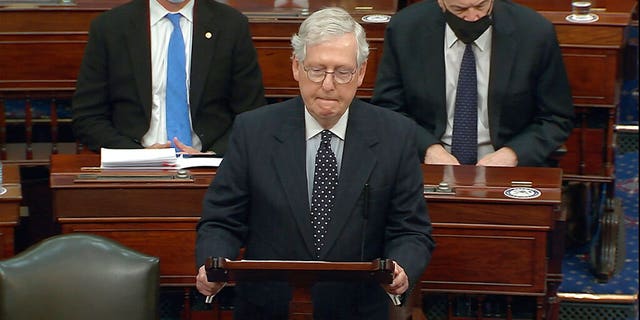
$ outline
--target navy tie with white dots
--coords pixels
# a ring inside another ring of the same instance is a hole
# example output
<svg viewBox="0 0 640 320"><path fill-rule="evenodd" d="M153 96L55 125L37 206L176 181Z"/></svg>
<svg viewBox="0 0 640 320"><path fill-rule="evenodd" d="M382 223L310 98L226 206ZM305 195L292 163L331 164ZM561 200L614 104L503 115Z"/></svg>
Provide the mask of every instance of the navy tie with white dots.
<svg viewBox="0 0 640 320"><path fill-rule="evenodd" d="M311 205L311 222L313 229L314 244L316 251L316 258L319 258L319 254L324 245L324 240L329 222L331 218L331 213L335 200L335 193L338 182L338 174L336 157L330 146L332 134L328 129L321 132L321 142L316 155Z"/></svg>
<svg viewBox="0 0 640 320"><path fill-rule="evenodd" d="M472 48L472 43L467 43L465 49L460 69L456 93L453 130L452 137L452 155L456 157L461 164L476 164L477 160L477 124L478 115L477 104L478 102L475 57Z"/></svg>

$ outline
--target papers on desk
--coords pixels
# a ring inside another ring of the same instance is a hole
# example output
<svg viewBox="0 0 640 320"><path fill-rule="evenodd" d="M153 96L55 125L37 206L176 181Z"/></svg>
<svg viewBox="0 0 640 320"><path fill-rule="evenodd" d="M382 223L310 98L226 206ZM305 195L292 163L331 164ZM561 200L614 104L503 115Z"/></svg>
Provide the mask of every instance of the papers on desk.
<svg viewBox="0 0 640 320"><path fill-rule="evenodd" d="M101 148L101 169L121 169L156 168L165 169L176 166L176 154L175 149L171 148L157 149L119 149Z"/></svg>
<svg viewBox="0 0 640 320"><path fill-rule="evenodd" d="M178 156L176 160L178 168L182 169L182 168L205 167L218 167L222 161L223 158L219 157L216 157L212 155L207 156L183 154Z"/></svg>
<svg viewBox="0 0 640 320"><path fill-rule="evenodd" d="M133 170L148 169L177 169L197 167L217 167L221 163L222 158L210 156L206 154L193 155L177 154L174 148L155 149L119 149L101 148L101 169L129 169Z"/></svg>

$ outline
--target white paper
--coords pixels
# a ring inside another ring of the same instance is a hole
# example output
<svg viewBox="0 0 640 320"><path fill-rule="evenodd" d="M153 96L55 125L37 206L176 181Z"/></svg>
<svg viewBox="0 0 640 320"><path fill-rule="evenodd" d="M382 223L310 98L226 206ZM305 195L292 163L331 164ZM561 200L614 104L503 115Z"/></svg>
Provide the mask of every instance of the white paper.
<svg viewBox="0 0 640 320"><path fill-rule="evenodd" d="M175 167L177 162L176 157L176 153L174 148L153 149L119 149L101 148L101 169L120 168L160 168Z"/></svg>
<svg viewBox="0 0 640 320"><path fill-rule="evenodd" d="M152 169L178 169L198 167L218 167L223 160L219 157L209 156L205 154L187 155L189 154L177 154L174 148L154 149L119 149L101 148L101 169L139 170Z"/></svg>
<svg viewBox="0 0 640 320"><path fill-rule="evenodd" d="M218 167L222 161L222 158L216 157L194 156L184 155L180 155L177 159L177 167L181 169L185 168L202 167Z"/></svg>

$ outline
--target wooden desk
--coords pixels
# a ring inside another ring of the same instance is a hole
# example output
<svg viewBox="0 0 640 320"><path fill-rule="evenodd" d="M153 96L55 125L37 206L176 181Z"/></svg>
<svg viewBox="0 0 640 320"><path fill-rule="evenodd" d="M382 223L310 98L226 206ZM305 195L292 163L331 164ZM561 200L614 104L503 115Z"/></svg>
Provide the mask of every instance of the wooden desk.
<svg viewBox="0 0 640 320"><path fill-rule="evenodd" d="M15 228L19 222L20 204L22 199L21 190L19 167L15 165L3 164L2 177L2 183L0 186L6 189L5 193L0 195L0 260L14 256L15 234Z"/></svg>
<svg viewBox="0 0 640 320"><path fill-rule="evenodd" d="M128 0L76 0L77 4L72 6L32 6L0 7L0 70L4 70L0 76L0 92L19 91L24 93L56 91L70 93L74 92L77 75L87 39L87 34L91 20L100 13ZM292 79L289 68L291 52L290 39L308 14L327 5L327 1L319 0L298 0L294 2L302 5L289 4L277 6L275 0L256 0L250 1L228 0L223 1L240 10L248 16L254 41L259 57L259 63L262 69L266 96L271 97L283 97L297 95L299 91L297 83ZM370 70L364 81L363 88L357 93L361 96L371 96L375 78L375 70L381 54L386 23L375 23L365 22L359 19L368 14L394 14L397 8L397 0L332 0L333 5L342 6L355 16L364 26L371 49L369 60Z"/></svg>
<svg viewBox="0 0 640 320"><path fill-rule="evenodd" d="M561 264L564 248L564 214L560 209L562 171L556 168L490 168L470 166L424 166L424 180L426 185L437 185L443 181L455 189L455 194L442 194L434 193L426 195L429 213L432 220L437 247L422 279L421 289L426 292L517 295L535 296L538 304L536 319L542 319L544 313L546 319L557 319L559 310L556 298L557 289L562 279ZM512 181L528 181L535 188L541 191L541 195L534 199L511 199L504 195L504 190L512 185Z"/></svg>
<svg viewBox="0 0 640 320"><path fill-rule="evenodd" d="M457 189L454 195L430 194L426 195L433 224L437 247L430 265L422 280L422 289L427 292L472 293L529 295L537 297L539 318L544 310L548 310L550 315L547 319L553 319L557 313L554 297L562 277L560 267L564 250L563 215L560 209L561 170L549 168L501 168L424 166L424 177L426 185L436 185L444 180ZM202 198L215 173L212 169L193 171L193 182L74 182L83 167L99 166L99 157L95 155L53 155L51 159L51 185L53 196L53 211L63 233L76 232L94 233L111 238L142 252L160 257L161 285L193 286L196 269L194 264L195 225L200 215ZM512 181L529 181L543 193L540 197L530 200L518 200L506 198L503 193ZM180 199L178 206L173 199Z"/></svg>
<svg viewBox="0 0 640 320"><path fill-rule="evenodd" d="M193 180L173 182L160 181L154 182L75 182L79 173L89 173L81 168L99 166L99 155L85 154L87 155L53 155L51 159L51 174L50 181L53 199L52 209L56 220L60 225L62 233L79 232L88 232L112 238L129 247L160 258L161 285L193 285L196 272L195 264L195 225L200 217L203 195L216 172L208 169L192 170Z"/></svg>

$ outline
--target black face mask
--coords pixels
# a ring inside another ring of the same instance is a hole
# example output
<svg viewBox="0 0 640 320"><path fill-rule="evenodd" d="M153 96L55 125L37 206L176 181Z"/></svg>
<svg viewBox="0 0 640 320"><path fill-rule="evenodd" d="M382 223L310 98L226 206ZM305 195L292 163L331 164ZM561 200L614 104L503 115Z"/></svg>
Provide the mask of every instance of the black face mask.
<svg viewBox="0 0 640 320"><path fill-rule="evenodd" d="M445 12L445 19L447 23L454 32L458 38L466 44L470 43L474 41L488 29L492 24L492 19L489 14L483 17L478 20L473 22L467 21L463 19L458 17L449 11L447 9Z"/></svg>

